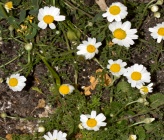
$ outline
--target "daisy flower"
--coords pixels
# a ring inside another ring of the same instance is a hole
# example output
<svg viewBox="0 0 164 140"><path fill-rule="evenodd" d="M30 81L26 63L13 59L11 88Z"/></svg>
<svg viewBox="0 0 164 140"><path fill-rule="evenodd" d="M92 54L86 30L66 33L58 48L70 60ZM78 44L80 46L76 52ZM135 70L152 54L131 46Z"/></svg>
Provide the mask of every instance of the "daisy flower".
<svg viewBox="0 0 164 140"><path fill-rule="evenodd" d="M131 47L129 46L134 44L134 42L133 40L135 39L138 39L138 35L134 34L137 33L137 29L130 29L131 27L131 22L127 21L123 23L121 22L112 22L109 26L109 30L113 33L114 39L111 41L115 44L119 44L118 45L127 47L127 48Z"/></svg>
<svg viewBox="0 0 164 140"><path fill-rule="evenodd" d="M59 88L59 93L64 96L65 95L69 94L73 92L74 88L72 85L68 84L62 84Z"/></svg>
<svg viewBox="0 0 164 140"><path fill-rule="evenodd" d="M82 43L84 44L79 44L81 45L77 46L78 51L79 50L77 53L78 55L82 55L87 59L92 59L95 55L96 54L98 53L98 48L103 44L101 42L97 42L96 44L96 38L88 38L88 41L83 41Z"/></svg>
<svg viewBox="0 0 164 140"><path fill-rule="evenodd" d="M140 91L141 94L145 95L151 92L152 92L153 87L152 89L153 83L148 84L150 85L145 86L141 85L142 86L137 86L137 87Z"/></svg>
<svg viewBox="0 0 164 140"><path fill-rule="evenodd" d="M46 6L43 8L39 9L38 18L39 21L38 26L43 29L45 29L47 26L48 24L51 29L55 29L56 27L54 23L52 22L57 21L63 21L65 20L65 16L61 15L60 14L60 9L53 6L50 7Z"/></svg>
<svg viewBox="0 0 164 140"><path fill-rule="evenodd" d="M12 74L8 79L7 77L6 83L8 84L9 88L13 90L14 91L20 91L24 88L26 84L25 85L26 78L24 76L20 76L20 74Z"/></svg>
<svg viewBox="0 0 164 140"><path fill-rule="evenodd" d="M137 136L135 135L130 135L128 139L129 140L136 140L137 138Z"/></svg>
<svg viewBox="0 0 164 140"><path fill-rule="evenodd" d="M10 11L13 7L13 5L12 1L8 1L10 2L5 3L4 7L5 7L6 10L9 14L9 9Z"/></svg>
<svg viewBox="0 0 164 140"><path fill-rule="evenodd" d="M127 81L131 84L131 88L132 87L142 86L145 82L148 83L150 82L150 74L143 65L135 64L132 66L127 68L126 70L128 70L122 75L127 76L125 77L129 80Z"/></svg>
<svg viewBox="0 0 164 140"><path fill-rule="evenodd" d="M48 134L49 135L44 135L43 137L47 140L66 140L66 138L67 134L57 130L54 130L52 135L49 131Z"/></svg>
<svg viewBox="0 0 164 140"><path fill-rule="evenodd" d="M160 43L163 39L164 41L164 22L160 23L162 24L156 24L158 25L152 28L149 28L150 33L151 31L151 36L155 39L157 39L157 43Z"/></svg>
<svg viewBox="0 0 164 140"><path fill-rule="evenodd" d="M127 16L128 12L127 11L127 7L123 5L123 4L119 2L114 2L116 3L112 3L112 5L106 9L106 13L105 13L101 16L106 17L108 18L106 19L110 22L114 21L112 20L121 21L121 19L123 19Z"/></svg>
<svg viewBox="0 0 164 140"><path fill-rule="evenodd" d="M92 111L91 114L92 115L85 114L87 115L82 114L80 117L80 121L82 122L82 126L88 130L91 130L98 131L101 126L106 126L107 123L103 122L106 118L103 113L101 113L97 115L96 116L96 111Z"/></svg>
<svg viewBox="0 0 164 140"><path fill-rule="evenodd" d="M124 73L125 72L125 68L124 68L127 64L128 63L124 62L120 59L116 60L117 61L114 61L111 59L109 60L108 61L109 64L107 65L107 69L109 69L112 74L118 77Z"/></svg>

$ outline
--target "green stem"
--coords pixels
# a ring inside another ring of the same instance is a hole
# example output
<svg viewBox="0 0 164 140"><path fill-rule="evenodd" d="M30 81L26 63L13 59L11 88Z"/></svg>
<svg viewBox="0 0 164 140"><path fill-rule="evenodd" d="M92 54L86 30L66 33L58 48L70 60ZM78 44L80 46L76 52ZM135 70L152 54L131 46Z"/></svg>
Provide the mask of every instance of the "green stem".
<svg viewBox="0 0 164 140"><path fill-rule="evenodd" d="M66 41L67 49L70 50L71 50L70 47L68 39L62 25L60 23L59 25L64 35L65 41ZM66 26L65 24L64 26ZM64 23L63 22L63 24L64 24Z"/></svg>
<svg viewBox="0 0 164 140"><path fill-rule="evenodd" d="M52 0L52 5L55 6L55 0Z"/></svg>
<svg viewBox="0 0 164 140"><path fill-rule="evenodd" d="M64 36L66 43L68 51L71 52L71 51L68 39L64 30L62 26L60 24L60 27L64 35ZM76 86L77 85L78 77L78 72L75 68L75 77L74 75L75 81ZM73 63L74 67L75 67L75 65L77 64ZM64 24L63 22L64 26L67 26ZM71 55L72 57L72 52ZM73 60L75 61L74 58ZM66 53L68 53L67 51Z"/></svg>
<svg viewBox="0 0 164 140"><path fill-rule="evenodd" d="M65 2L64 2L67 6L75 9L76 10L78 10L88 16L88 17L93 18L93 16L82 10L78 7L74 6L73 4L68 1L67 1Z"/></svg>
<svg viewBox="0 0 164 140"><path fill-rule="evenodd" d="M133 124L128 127L130 127L140 124L145 123L142 121L140 122L138 122Z"/></svg>
<svg viewBox="0 0 164 140"><path fill-rule="evenodd" d="M1 68L11 63L17 59L21 56L24 54L20 55L19 55L8 62L0 66L0 68Z"/></svg>
<svg viewBox="0 0 164 140"><path fill-rule="evenodd" d="M134 103L138 102L138 100L136 101L134 101L127 104L126 104L125 108L126 107Z"/></svg>
<svg viewBox="0 0 164 140"><path fill-rule="evenodd" d="M146 6L144 9L143 13L141 18L142 20L141 19L138 25L137 28L139 30L142 24L142 22L145 15L145 13L148 8L152 3L156 1L157 0L151 0Z"/></svg>
<svg viewBox="0 0 164 140"><path fill-rule="evenodd" d="M99 64L101 68L105 69L100 63L97 58L92 59Z"/></svg>
<svg viewBox="0 0 164 140"><path fill-rule="evenodd" d="M31 62L31 55L30 51L26 51L28 52L28 64L32 63Z"/></svg>
<svg viewBox="0 0 164 140"><path fill-rule="evenodd" d="M58 75L52 68L48 63L46 60L47 59L38 53L37 54L42 60L47 67L49 71L50 71L52 75L56 80L56 84L58 88L59 88L61 84L60 77Z"/></svg>

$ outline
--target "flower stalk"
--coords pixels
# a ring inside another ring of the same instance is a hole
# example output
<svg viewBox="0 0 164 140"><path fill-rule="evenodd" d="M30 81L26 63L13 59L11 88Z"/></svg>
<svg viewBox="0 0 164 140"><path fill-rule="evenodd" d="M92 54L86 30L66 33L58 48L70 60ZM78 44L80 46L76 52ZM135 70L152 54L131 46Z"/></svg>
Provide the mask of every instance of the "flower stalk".
<svg viewBox="0 0 164 140"><path fill-rule="evenodd" d="M61 84L61 81L59 76L58 75L52 68L48 63L46 60L47 59L38 53L37 54L42 60L50 72L51 72L53 78L54 77L56 80L56 84L57 88L59 88Z"/></svg>

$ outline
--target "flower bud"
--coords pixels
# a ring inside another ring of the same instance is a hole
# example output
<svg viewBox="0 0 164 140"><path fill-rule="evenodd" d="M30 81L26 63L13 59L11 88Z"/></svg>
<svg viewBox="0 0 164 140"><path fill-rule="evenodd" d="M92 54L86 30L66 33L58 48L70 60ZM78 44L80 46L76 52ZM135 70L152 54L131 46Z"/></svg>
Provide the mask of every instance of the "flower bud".
<svg viewBox="0 0 164 140"><path fill-rule="evenodd" d="M82 125L82 123L81 123L78 125L79 129L84 129Z"/></svg>
<svg viewBox="0 0 164 140"><path fill-rule="evenodd" d="M67 36L69 40L73 41L78 39L79 37L80 39L81 33L79 31L79 30L74 31L72 30L68 30L67 32Z"/></svg>
<svg viewBox="0 0 164 140"><path fill-rule="evenodd" d="M128 139L129 140L136 140L137 138L137 136L135 135L130 135Z"/></svg>
<svg viewBox="0 0 164 140"><path fill-rule="evenodd" d="M144 102L144 104L145 106L149 105L149 102L145 101L147 102Z"/></svg>
<svg viewBox="0 0 164 140"><path fill-rule="evenodd" d="M11 24L8 28L11 33L14 29L14 28Z"/></svg>
<svg viewBox="0 0 164 140"><path fill-rule="evenodd" d="M156 5L153 5L151 8L152 13L153 12L157 12L159 9L160 8Z"/></svg>
<svg viewBox="0 0 164 140"><path fill-rule="evenodd" d="M91 27L93 26L93 23L92 22L88 22L88 26Z"/></svg>
<svg viewBox="0 0 164 140"><path fill-rule="evenodd" d="M155 3L158 5L162 5L164 1L163 0L159 0Z"/></svg>
<svg viewBox="0 0 164 140"><path fill-rule="evenodd" d="M0 83L3 83L3 78L0 78Z"/></svg>
<svg viewBox="0 0 164 140"><path fill-rule="evenodd" d="M61 33L61 31L57 30L55 33L58 35L62 34Z"/></svg>
<svg viewBox="0 0 164 140"><path fill-rule="evenodd" d="M154 15L154 17L159 18L161 17L161 14L159 12L155 12Z"/></svg>
<svg viewBox="0 0 164 140"><path fill-rule="evenodd" d="M24 44L26 45L24 46L27 51L30 51L32 48L32 43L26 43L28 44Z"/></svg>
<svg viewBox="0 0 164 140"><path fill-rule="evenodd" d="M6 118L7 116L7 114L5 113L1 113L1 118Z"/></svg>
<svg viewBox="0 0 164 140"><path fill-rule="evenodd" d="M146 102L147 100L144 98L139 98L137 101L137 102L142 103Z"/></svg>
<svg viewBox="0 0 164 140"><path fill-rule="evenodd" d="M143 124L144 123L148 124L154 121L156 119L154 118L147 118L143 120Z"/></svg>
<svg viewBox="0 0 164 140"><path fill-rule="evenodd" d="M38 127L38 132L42 132L40 133L45 132L45 127L41 126Z"/></svg>

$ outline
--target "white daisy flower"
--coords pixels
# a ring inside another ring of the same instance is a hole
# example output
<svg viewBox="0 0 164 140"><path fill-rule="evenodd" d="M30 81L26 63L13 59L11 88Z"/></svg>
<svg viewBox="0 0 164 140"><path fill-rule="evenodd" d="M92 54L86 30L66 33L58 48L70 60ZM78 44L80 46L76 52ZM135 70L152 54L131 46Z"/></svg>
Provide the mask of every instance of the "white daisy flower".
<svg viewBox="0 0 164 140"><path fill-rule="evenodd" d="M25 85L26 78L24 76L20 76L20 74L12 74L8 79L7 77L6 83L8 84L9 88L13 90L14 91L20 91L24 88L26 84Z"/></svg>
<svg viewBox="0 0 164 140"><path fill-rule="evenodd" d="M109 30L113 33L114 39L112 39L112 41L114 44L118 44L118 45L127 47L127 48L131 47L129 46L134 44L134 42L133 40L135 39L138 39L138 35L134 34L137 33L137 29L130 29L131 27L131 22L127 21L123 23L121 22L112 22L109 26Z"/></svg>
<svg viewBox="0 0 164 140"><path fill-rule="evenodd" d="M47 140L66 140L66 138L67 134L57 130L54 130L52 135L49 131L48 134L49 135L44 135L43 137Z"/></svg>
<svg viewBox="0 0 164 140"><path fill-rule="evenodd" d="M72 93L75 88L71 85L69 84L62 84L59 88L59 93L64 96L65 95Z"/></svg>
<svg viewBox="0 0 164 140"><path fill-rule="evenodd" d="M80 117L80 121L82 122L82 126L88 130L91 130L98 131L101 126L106 126L107 123L103 122L106 118L103 113L101 113L97 115L96 116L96 111L92 111L91 114L92 115L85 114L87 115L82 114Z"/></svg>
<svg viewBox="0 0 164 140"><path fill-rule="evenodd" d="M129 140L137 140L137 136L135 135L130 135L128 139Z"/></svg>
<svg viewBox="0 0 164 140"><path fill-rule="evenodd" d="M108 60L109 65L108 63L107 68L108 69L109 69L112 74L118 77L123 74L126 70L124 67L128 64L127 63L122 61L123 60L119 59L115 61L114 61L112 59Z"/></svg>
<svg viewBox="0 0 164 140"><path fill-rule="evenodd" d="M153 87L153 83L148 84L150 85L145 86L141 85L136 87L140 90L140 93L144 95L145 95L151 92L152 92L153 88L152 85Z"/></svg>
<svg viewBox="0 0 164 140"><path fill-rule="evenodd" d="M9 14L9 10L12 10L13 6L13 5L12 1L8 1L10 2L5 3L4 7Z"/></svg>
<svg viewBox="0 0 164 140"><path fill-rule="evenodd" d="M164 41L164 22L160 23L162 24L158 24L152 28L149 28L150 33L151 31L151 36L155 39L157 39L157 43L160 43L163 39Z"/></svg>
<svg viewBox="0 0 164 140"><path fill-rule="evenodd" d="M38 26L43 29L45 29L47 26L48 24L51 29L55 29L56 27L54 23L52 22L57 21L63 21L65 20L65 16L61 15L60 14L60 9L53 6L50 7L46 6L43 8L39 9L38 18L39 21Z"/></svg>
<svg viewBox="0 0 164 140"><path fill-rule="evenodd" d="M100 45L101 47L102 43L101 42L97 42L96 44L96 38L88 38L88 41L82 41L83 44L79 44L81 45L77 46L78 51L79 50L77 53L78 55L82 55L87 59L92 59L95 55L96 54L98 53L98 49Z"/></svg>
<svg viewBox="0 0 164 140"><path fill-rule="evenodd" d="M121 19L123 19L127 16L128 12L127 11L127 7L123 5L123 4L119 2L114 2L116 3L112 3L112 5L106 9L106 13L105 13L101 16L106 17L108 18L106 19L110 22L114 21L112 20L121 21Z"/></svg>
<svg viewBox="0 0 164 140"><path fill-rule="evenodd" d="M150 81L150 74L143 65L135 64L132 66L127 68L126 70L128 70L122 75L127 76L125 77L129 80L128 81L131 85L131 87L135 87L144 85L144 83L149 83Z"/></svg>

